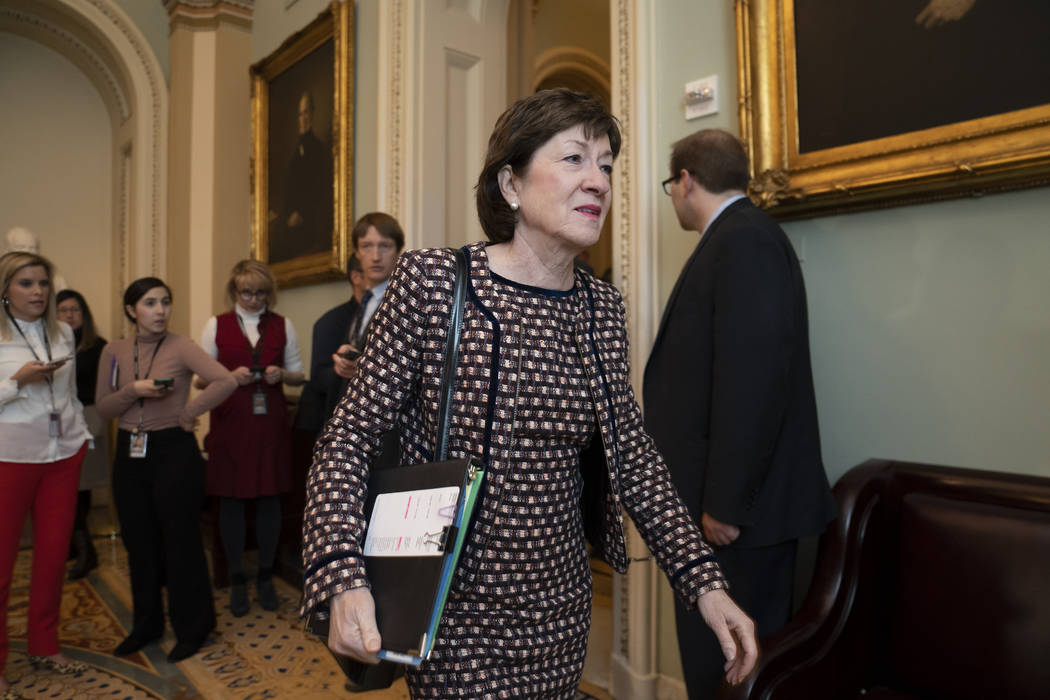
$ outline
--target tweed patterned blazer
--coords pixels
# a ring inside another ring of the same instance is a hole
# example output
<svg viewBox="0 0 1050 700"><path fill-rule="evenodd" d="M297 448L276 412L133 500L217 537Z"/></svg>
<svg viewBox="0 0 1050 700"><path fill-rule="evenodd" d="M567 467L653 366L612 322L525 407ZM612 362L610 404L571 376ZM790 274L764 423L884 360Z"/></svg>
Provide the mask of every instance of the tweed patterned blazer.
<svg viewBox="0 0 1050 700"><path fill-rule="evenodd" d="M304 584L303 616L344 590L369 585L362 554L365 523L363 516L369 465L379 449L382 434L395 426L400 427L402 464L432 461L443 356L455 276L454 254L447 249L422 249L401 255L383 300L372 321L373 328L355 376L316 445L308 481L303 530ZM603 457L599 532L588 534L597 551L616 571L625 572L628 562L621 512L626 509L680 598L694 608L700 593L728 587L713 555L672 484L665 464L645 430L629 379L628 353L623 304L617 289L580 270L576 270L576 342L587 373L598 427L594 450ZM449 460L474 454L487 466L486 482L474 525L453 581L454 592L473 588L500 503L502 485L513 466L510 449L515 439L515 402L523 357L521 317L493 291L484 244L469 245L471 279L464 314L448 448Z"/></svg>

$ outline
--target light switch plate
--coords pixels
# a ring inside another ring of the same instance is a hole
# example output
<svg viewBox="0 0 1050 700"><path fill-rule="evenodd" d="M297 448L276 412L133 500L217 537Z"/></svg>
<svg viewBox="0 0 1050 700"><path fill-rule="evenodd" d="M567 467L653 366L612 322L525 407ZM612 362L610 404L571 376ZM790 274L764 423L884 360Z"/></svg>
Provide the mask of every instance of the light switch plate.
<svg viewBox="0 0 1050 700"><path fill-rule="evenodd" d="M690 120L717 113L719 96L718 91L718 75L712 75L707 77L690 82L685 85L685 119ZM706 89L710 90L711 99L693 104L689 104L688 95L694 91L702 92Z"/></svg>

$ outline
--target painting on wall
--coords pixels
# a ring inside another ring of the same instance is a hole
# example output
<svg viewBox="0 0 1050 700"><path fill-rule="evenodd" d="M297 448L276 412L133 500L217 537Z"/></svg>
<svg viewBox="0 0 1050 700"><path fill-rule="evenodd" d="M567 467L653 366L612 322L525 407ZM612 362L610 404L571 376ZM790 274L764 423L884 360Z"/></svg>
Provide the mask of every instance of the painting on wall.
<svg viewBox="0 0 1050 700"><path fill-rule="evenodd" d="M252 67L252 256L271 265L280 286L287 287L343 277L347 251L347 238L352 222L352 185L353 5L337 1L306 27L285 41L275 52Z"/></svg>
<svg viewBox="0 0 1050 700"><path fill-rule="evenodd" d="M736 0L741 132L751 156L754 198L780 218L794 218L948 198L1050 183L1050 42L1045 41L1045 27L1050 26L1050 3L980 0L842 0L833 4L816 0Z"/></svg>

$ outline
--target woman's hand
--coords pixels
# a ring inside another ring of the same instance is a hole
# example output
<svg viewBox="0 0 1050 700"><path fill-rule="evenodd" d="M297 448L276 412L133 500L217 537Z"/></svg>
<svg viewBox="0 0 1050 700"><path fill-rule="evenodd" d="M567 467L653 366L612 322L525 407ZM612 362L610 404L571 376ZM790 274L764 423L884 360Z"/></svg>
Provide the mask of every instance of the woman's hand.
<svg viewBox="0 0 1050 700"><path fill-rule="evenodd" d="M366 663L375 664L379 661L376 655L381 645L381 639L376 625L374 600L369 589L362 587L346 591L333 598L330 607L330 621L328 643L329 647L338 654L345 655Z"/></svg>
<svg viewBox="0 0 1050 700"><path fill-rule="evenodd" d="M284 377L284 372L283 368L273 365L265 367L264 374L264 379L267 384L273 385L281 383Z"/></svg>
<svg viewBox="0 0 1050 700"><path fill-rule="evenodd" d="M241 366L234 369L231 373L237 382L238 386L245 386L251 383L253 379L253 374L249 367Z"/></svg>
<svg viewBox="0 0 1050 700"><path fill-rule="evenodd" d="M734 686L744 680L754 668L757 661L758 653L754 623L735 603L723 589L717 589L701 595L698 602L700 612L705 622L715 634L727 660L725 664L726 680Z"/></svg>
<svg viewBox="0 0 1050 700"><path fill-rule="evenodd" d="M179 421L180 427L186 432L193 433L199 425L199 417L191 416L180 416Z"/></svg>
<svg viewBox="0 0 1050 700"><path fill-rule="evenodd" d="M161 385L156 385L153 379L142 379L134 382L132 386L136 395L141 398L160 398L168 393L168 387Z"/></svg>
<svg viewBox="0 0 1050 700"><path fill-rule="evenodd" d="M27 385L43 381L51 376L58 366L34 360L28 362L12 375L11 379L15 380L19 389Z"/></svg>
<svg viewBox="0 0 1050 700"><path fill-rule="evenodd" d="M341 356L353 348L348 344L343 344L337 350L332 356L335 374L345 379L350 379L357 373L357 359L352 360Z"/></svg>

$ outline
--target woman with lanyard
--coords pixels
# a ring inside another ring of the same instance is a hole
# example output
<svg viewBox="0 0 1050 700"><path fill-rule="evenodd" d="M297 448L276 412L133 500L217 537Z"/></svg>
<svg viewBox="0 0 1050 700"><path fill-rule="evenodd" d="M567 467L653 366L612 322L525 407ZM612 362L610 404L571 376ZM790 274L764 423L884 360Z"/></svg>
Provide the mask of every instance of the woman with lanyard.
<svg viewBox="0 0 1050 700"><path fill-rule="evenodd" d="M242 560L246 534L245 505L254 501L258 550L257 593L260 605L267 610L275 610L279 604L271 576L280 532L280 495L291 490L291 431L282 384L297 386L305 381L295 330L289 320L270 311L276 304L276 281L270 269L260 261L242 260L233 267L227 286L227 296L234 309L207 320L202 333L202 348L231 372L240 386L228 399L212 411L205 445L208 455L207 493L220 498L220 529L231 576L230 610L235 617L246 615L250 606ZM198 377L197 388L205 388L208 382Z"/></svg>
<svg viewBox="0 0 1050 700"><path fill-rule="evenodd" d="M116 656L130 655L163 635L164 627L162 587L167 585L169 614L177 641L167 658L174 663L195 654L216 625L209 577L199 527L199 519L204 497L204 464L193 433L200 415L224 401L237 386L233 377L189 338L168 331L172 302L171 290L159 278L149 277L134 281L124 293L124 313L135 325L135 336L107 344L100 359L95 404L103 419L118 417L118 435L113 471L113 493L123 540L128 552L133 604L133 626L129 636L113 651ZM209 387L187 403L193 373L208 379Z"/></svg>
<svg viewBox="0 0 1050 700"><path fill-rule="evenodd" d="M28 652L33 666L63 673L77 673L87 669L61 653L58 643L58 625L64 568L74 516L80 468L90 437L76 393L73 356L74 346L73 330L56 319L51 263L36 254L12 252L0 257L0 296L4 310L0 318L0 699L9 700L19 697L2 674L9 648L6 618L13 571L24 520L32 512L33 540L33 563L28 616Z"/></svg>

